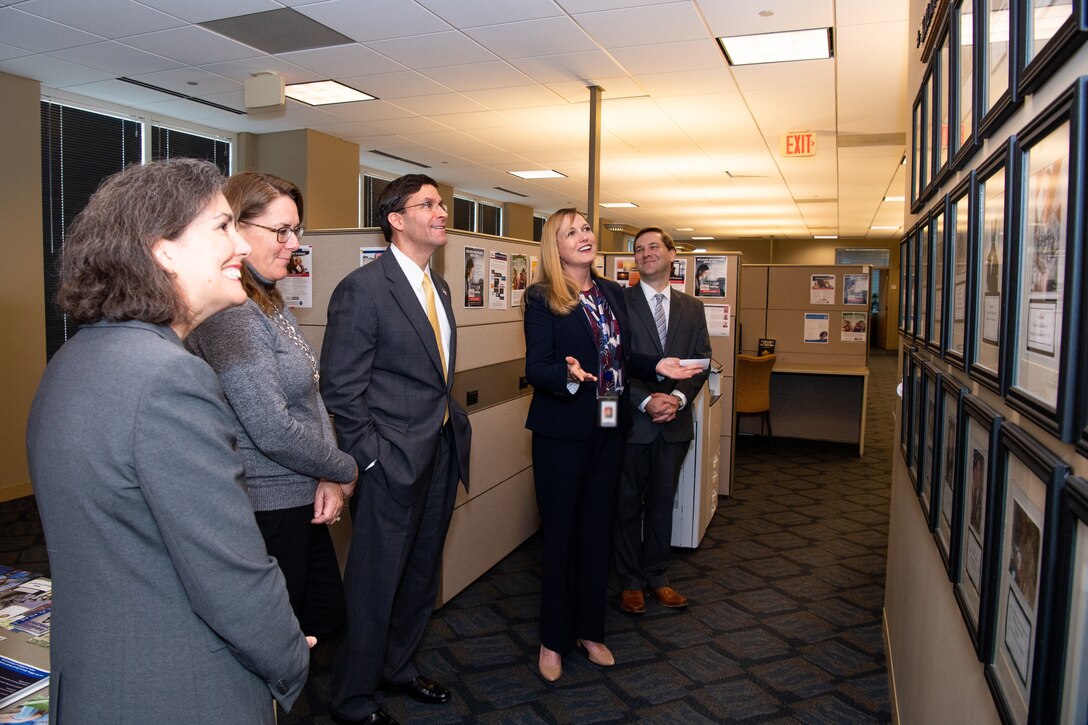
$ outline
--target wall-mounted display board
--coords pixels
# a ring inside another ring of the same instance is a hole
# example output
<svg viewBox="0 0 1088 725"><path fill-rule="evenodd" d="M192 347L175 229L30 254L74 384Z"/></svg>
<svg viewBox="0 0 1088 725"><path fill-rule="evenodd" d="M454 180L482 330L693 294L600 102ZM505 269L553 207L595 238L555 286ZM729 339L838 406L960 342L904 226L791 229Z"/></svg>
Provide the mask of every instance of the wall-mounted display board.
<svg viewBox="0 0 1088 725"><path fill-rule="evenodd" d="M1056 456L1017 425L1007 424L1001 427L996 463L996 483L993 513L989 523L991 543L987 564L989 584L985 601L992 624L993 645L986 667L986 677L1004 720L1013 723L1041 722L1047 684L1048 648L1053 621L1056 557L1058 548L1057 525L1059 501L1070 468Z"/></svg>
<svg viewBox="0 0 1088 725"><path fill-rule="evenodd" d="M1077 359L1084 322L1081 318L1084 276L1085 112L1088 78L1082 78L1038 116L1018 135L1016 184L1018 204L1016 235L1020 242L1019 261L1012 284L1017 289L1011 317L1008 404L1063 441L1073 441L1081 415L1076 391Z"/></svg>

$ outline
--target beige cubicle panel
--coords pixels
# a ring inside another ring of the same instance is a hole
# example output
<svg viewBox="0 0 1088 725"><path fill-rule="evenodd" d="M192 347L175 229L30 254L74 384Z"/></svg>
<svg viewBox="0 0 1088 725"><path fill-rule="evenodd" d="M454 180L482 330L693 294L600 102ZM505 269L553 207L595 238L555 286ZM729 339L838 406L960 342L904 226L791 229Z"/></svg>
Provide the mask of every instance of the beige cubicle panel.
<svg viewBox="0 0 1088 725"><path fill-rule="evenodd" d="M459 490L444 554L438 600L443 605L534 533L539 524L533 487L529 433L524 427L531 391L523 382L525 348L520 309L512 305L509 278L510 255L538 256L538 244L451 230L446 248L437 252L431 263L450 285L458 336L458 347L453 395L467 410L474 429L470 463L472 474L471 491ZM360 265L360 248L384 248L386 244L379 229L308 231L303 241L312 247L311 270L313 307L294 309L306 337L320 351L331 293L342 278ZM485 268L492 251L507 253L508 277L506 307L498 310L485 307L467 309L464 304L465 247L484 248ZM345 553L351 529L334 527L339 553Z"/></svg>

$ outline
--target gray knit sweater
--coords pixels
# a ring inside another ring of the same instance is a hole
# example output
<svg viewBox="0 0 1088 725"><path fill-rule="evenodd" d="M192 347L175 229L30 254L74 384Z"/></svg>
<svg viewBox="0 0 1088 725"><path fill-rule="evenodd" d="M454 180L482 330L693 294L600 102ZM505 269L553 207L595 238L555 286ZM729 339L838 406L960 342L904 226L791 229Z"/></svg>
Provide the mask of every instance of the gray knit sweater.
<svg viewBox="0 0 1088 725"><path fill-rule="evenodd" d="M338 449L329 417L314 379L309 356L254 302L248 299L243 305L225 310L208 319L189 335L184 344L194 353L207 361L217 373L236 418L237 444L244 464L248 497L256 511L280 510L314 503L317 480L322 478L349 483L355 474L355 460ZM315 354L302 337L293 314L285 308L283 317L294 327L300 340Z"/></svg>

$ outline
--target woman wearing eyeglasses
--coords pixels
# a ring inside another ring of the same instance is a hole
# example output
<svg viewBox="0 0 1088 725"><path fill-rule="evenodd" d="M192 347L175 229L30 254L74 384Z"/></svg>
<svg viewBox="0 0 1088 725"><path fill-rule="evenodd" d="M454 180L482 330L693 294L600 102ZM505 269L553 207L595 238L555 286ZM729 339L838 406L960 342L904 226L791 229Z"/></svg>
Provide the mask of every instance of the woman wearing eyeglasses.
<svg viewBox="0 0 1088 725"><path fill-rule="evenodd" d="M354 487L358 472L353 457L339 450L318 386L318 359L275 285L287 275L292 253L299 248L303 207L302 193L294 183L268 173L244 172L230 178L223 192L235 215L239 232L253 249L242 268L242 283L249 301L215 315L187 339L186 345L215 368L236 418L236 433L245 468L247 492L269 553L276 558L286 580L290 601L304 633L326 640L343 626L345 614L342 581L327 524L338 522L342 506Z"/></svg>

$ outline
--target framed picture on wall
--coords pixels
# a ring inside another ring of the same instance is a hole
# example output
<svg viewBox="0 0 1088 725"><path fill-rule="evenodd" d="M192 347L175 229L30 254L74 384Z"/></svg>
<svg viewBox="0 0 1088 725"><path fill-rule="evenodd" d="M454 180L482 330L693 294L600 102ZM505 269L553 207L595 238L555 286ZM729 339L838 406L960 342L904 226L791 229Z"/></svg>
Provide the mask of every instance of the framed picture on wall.
<svg viewBox="0 0 1088 725"><path fill-rule="evenodd" d="M1051 636L1050 661L1046 679L1057 686L1050 689L1044 705L1042 722L1081 723L1088 722L1088 688L1083 687L1088 678L1088 481L1079 477L1069 477L1062 495L1058 519L1059 533L1054 614L1055 626Z"/></svg>
<svg viewBox="0 0 1088 725"><path fill-rule="evenodd" d="M934 479L937 490L932 505L931 527L950 580L954 581L960 565L958 556L959 550L954 535L960 533L953 524L958 508L962 506L962 482L958 478L961 469L957 462L961 459L962 430L963 426L962 402L968 391L960 382L950 375L944 375L941 380L936 415L940 423L940 432L937 437L933 457Z"/></svg>
<svg viewBox="0 0 1088 725"><path fill-rule="evenodd" d="M950 48L950 117L955 125L955 132L950 134L952 164L954 168L961 168L980 146L977 131L977 115L978 76L975 71L977 64L976 25L979 15L975 12L976 0L954 0L949 16Z"/></svg>
<svg viewBox="0 0 1088 725"><path fill-rule="evenodd" d="M899 440L900 450L905 463L909 469L910 453L910 439L909 432L911 428L910 421L910 403L912 399L911 386L912 377L911 364L913 348L908 345L904 344L902 348L902 357L901 361L902 369L901 376L899 430Z"/></svg>
<svg viewBox="0 0 1088 725"><path fill-rule="evenodd" d="M1063 441L1072 441L1077 428L1076 357L1079 351L1083 247L1074 230L1082 229L1084 184L1084 108L1086 80L1082 78L1032 121L1018 137L1017 151L1018 187L1022 190L1017 227L1020 240L1018 294L1012 323L1014 352L1009 371L1008 403Z"/></svg>
<svg viewBox="0 0 1088 725"><path fill-rule="evenodd" d="M1053 625L1055 558L1057 551L1057 527L1050 524L1057 521L1061 493L1070 469L1064 462L1015 424L1005 424L1000 430L994 508L990 523L994 532L991 575L996 585L983 605L991 609L993 619L994 647L986 668L986 677L1005 722L1039 722L1050 629Z"/></svg>
<svg viewBox="0 0 1088 725"><path fill-rule="evenodd" d="M978 0L977 11L981 14L978 41L981 46L977 71L980 75L979 114L979 133L982 138L987 138L1010 115L1019 99L1015 78L1016 68L1015 58L1018 45L1017 33L1019 25L1016 15L1012 10L1013 0Z"/></svg>
<svg viewBox="0 0 1088 725"><path fill-rule="evenodd" d="M921 433L921 443L923 451L918 487L919 501L928 526L932 532L934 520L932 516L934 509L933 500L939 494L936 490L936 454L939 449L942 419L938 416L938 412L942 383L942 373L931 361L924 361L922 374L923 382L922 404L923 408L923 417Z"/></svg>
<svg viewBox="0 0 1088 725"><path fill-rule="evenodd" d="M977 201L975 235L972 241L976 249L972 270L975 276L974 300L971 318L972 339L969 375L1000 394L1003 393L1002 339L1007 320L1008 292L1006 261L1009 257L1010 225L1009 210L1014 206L1010 203L1008 178L1013 137L1009 138L978 170L975 196Z"/></svg>
<svg viewBox="0 0 1088 725"><path fill-rule="evenodd" d="M926 127L926 113L928 102L926 96L927 85L923 83L919 90L912 107L911 184L911 212L918 213L921 209L925 190L928 180L927 168L929 160L925 150L928 131Z"/></svg>
<svg viewBox="0 0 1088 725"><path fill-rule="evenodd" d="M995 469L991 460L997 449L997 437L1003 424L1003 417L975 396L968 395L963 398L962 434L957 465L957 480L963 489L959 494L963 504L954 510L952 541L956 542L957 549L953 555L958 564L954 579L954 592L973 644L980 661L989 661L989 649L992 639L984 625L982 608L988 531L995 481Z"/></svg>
<svg viewBox="0 0 1088 725"><path fill-rule="evenodd" d="M1021 0L1018 4L1022 41L1017 55L1019 86L1019 92L1022 97L1034 91L1067 59L1088 36L1088 4L1083 0Z"/></svg>
<svg viewBox="0 0 1088 725"><path fill-rule="evenodd" d="M929 236L929 246L932 250L932 254L930 330L926 342L928 348L939 354L943 349L947 339L946 330L947 317L945 313L947 298L946 272L948 268L946 264L946 216L947 196L939 198L936 204L931 209L928 226Z"/></svg>
<svg viewBox="0 0 1088 725"><path fill-rule="evenodd" d="M931 134L932 182L934 188L938 188L950 170L949 121L949 101L950 89L949 66L950 41L947 23L941 28L936 50L931 60L932 74L931 118L932 126Z"/></svg>
<svg viewBox="0 0 1088 725"><path fill-rule="evenodd" d="M931 334L932 283L931 279L933 250L931 242L930 225L930 219L924 218L915 229L915 234L918 251L918 280L917 284L918 296L916 307L916 315L915 336L921 346L925 346Z"/></svg>
<svg viewBox="0 0 1088 725"><path fill-rule="evenodd" d="M898 298L899 302L898 319L898 328L899 332L905 334L906 330L905 324L906 314L906 297L908 268L908 243L906 237L900 241L899 256L899 283Z"/></svg>
<svg viewBox="0 0 1088 725"><path fill-rule="evenodd" d="M917 491L920 491L922 480L922 470L924 458L924 425L925 421L923 365L924 357L916 350L911 356L911 424L908 432L909 444L908 470Z"/></svg>
<svg viewBox="0 0 1088 725"><path fill-rule="evenodd" d="M906 304L905 321L905 334L907 338L913 341L915 337L915 326L917 295L917 253L918 249L916 229L912 228L907 237L907 258L905 284L905 300Z"/></svg>
<svg viewBox="0 0 1088 725"><path fill-rule="evenodd" d="M948 340L945 346L945 359L958 368L966 371L967 346L971 339L968 329L968 311L974 307L968 301L974 299L969 283L971 239L977 238L974 234L974 194L975 174L973 170L949 194L946 246L949 263L949 283L947 308L949 312Z"/></svg>

